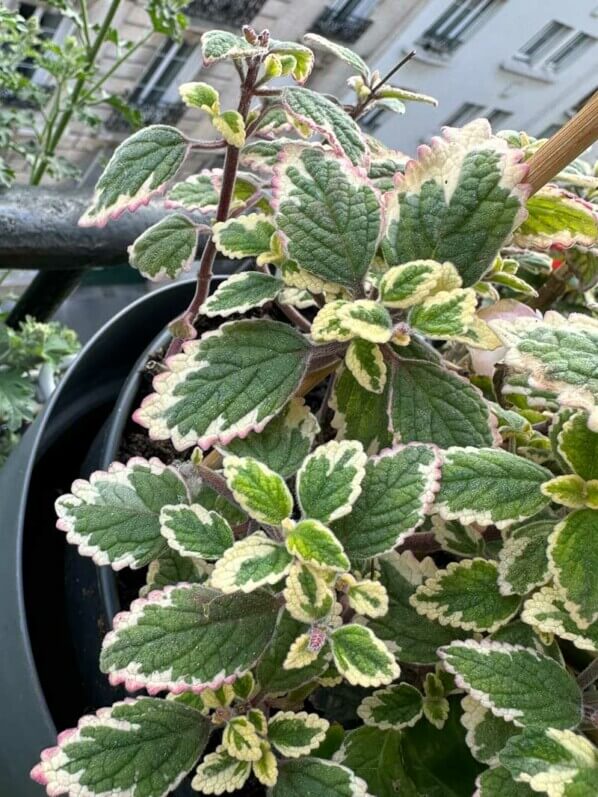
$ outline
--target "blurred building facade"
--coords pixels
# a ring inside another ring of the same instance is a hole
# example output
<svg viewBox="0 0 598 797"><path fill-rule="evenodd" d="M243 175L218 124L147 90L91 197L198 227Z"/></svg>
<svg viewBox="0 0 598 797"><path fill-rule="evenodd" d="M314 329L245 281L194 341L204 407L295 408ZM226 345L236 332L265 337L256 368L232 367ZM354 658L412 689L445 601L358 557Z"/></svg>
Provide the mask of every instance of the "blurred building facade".
<svg viewBox="0 0 598 797"><path fill-rule="evenodd" d="M397 84L438 97L439 108L410 104L404 117L375 111L364 120L366 128L390 146L410 153L444 124L461 125L481 114L489 117L495 128L525 129L536 135L558 128L595 87L598 58L598 0L428 0L312 0L193 0L186 10L191 22L183 41L177 44L156 33L109 80L106 89L123 96L140 109L147 123L174 123L194 138L213 134L204 115L181 105L176 87L185 81L206 80L220 91L223 107L235 107L238 87L237 75L229 63L219 63L209 69L202 67L199 40L203 31L215 27L238 31L241 24L250 23L257 29L269 28L278 39L300 40L305 32L314 31L355 49L372 65L384 72L413 48L418 53L396 77ZM113 148L131 131L121 117L106 109L101 129L92 131L74 122L62 141L59 153L76 162L82 172L82 185L93 186ZM69 23L56 10L36 0L7 0L8 7L19 8L24 15L36 14L46 35L59 42L69 33ZM348 67L331 56L319 53L309 87L343 96ZM137 42L151 30L143 1L123 0L115 25L121 36ZM91 21L101 21L110 0L95 0L91 7ZM101 54L103 70L109 70L114 59L114 48L108 43ZM44 75L38 71L32 78L43 83Z"/></svg>

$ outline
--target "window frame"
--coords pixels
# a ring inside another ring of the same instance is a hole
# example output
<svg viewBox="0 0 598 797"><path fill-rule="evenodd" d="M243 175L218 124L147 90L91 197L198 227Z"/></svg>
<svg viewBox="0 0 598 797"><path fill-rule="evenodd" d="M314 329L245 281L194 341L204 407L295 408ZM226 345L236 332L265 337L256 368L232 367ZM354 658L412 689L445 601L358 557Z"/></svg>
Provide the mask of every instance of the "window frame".
<svg viewBox="0 0 598 797"><path fill-rule="evenodd" d="M201 63L199 59L195 68L192 60L199 54L199 45L184 38L181 42L176 42L166 38L154 52L141 77L136 83L131 92L129 100L132 104L143 105L154 90L170 64L174 61L183 46L189 47L187 56L155 104L159 106L173 104L179 102L178 86L183 82L194 78L201 70ZM167 51L161 58L158 65L152 72L155 62L166 47ZM145 82L151 72L151 77Z"/></svg>

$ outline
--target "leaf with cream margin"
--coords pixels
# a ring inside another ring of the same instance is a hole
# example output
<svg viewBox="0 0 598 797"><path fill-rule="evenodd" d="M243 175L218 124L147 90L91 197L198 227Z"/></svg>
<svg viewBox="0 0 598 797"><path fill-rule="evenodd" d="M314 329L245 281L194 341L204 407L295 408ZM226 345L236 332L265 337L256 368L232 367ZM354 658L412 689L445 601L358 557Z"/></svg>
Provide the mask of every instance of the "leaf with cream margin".
<svg viewBox="0 0 598 797"><path fill-rule="evenodd" d="M95 714L82 717L77 727L61 732L56 746L43 751L40 762L31 772L31 777L55 797L59 795L130 795L134 797L165 797L172 792L194 765L206 746L210 732L210 723L199 711L177 702L146 697L117 702L108 708L101 709Z"/></svg>
<svg viewBox="0 0 598 797"><path fill-rule="evenodd" d="M335 594L325 571L301 562L295 562L290 569L283 595L286 609L293 619L305 623L313 624L329 616L335 604ZM284 665L289 666L287 662L288 655ZM318 653L317 649L313 652Z"/></svg>
<svg viewBox="0 0 598 797"><path fill-rule="evenodd" d="M506 365L527 375L531 387L555 392L561 405L585 410L589 413L588 428L598 433L598 320L584 315L573 313L566 317L549 310L543 318L518 318L507 322L498 320L492 322L492 326L508 349L504 361Z"/></svg>
<svg viewBox="0 0 598 797"><path fill-rule="evenodd" d="M350 684L362 686L382 686L390 683L400 675L400 669L394 657L384 643L375 636L371 629L362 625L352 624L345 624L333 630L330 634L330 645L334 662L339 672Z"/></svg>
<svg viewBox="0 0 598 797"><path fill-rule="evenodd" d="M341 326L349 331L350 335L375 343L384 343L389 341L392 335L393 322L388 310L373 300L363 299L350 302L344 302L337 308Z"/></svg>
<svg viewBox="0 0 598 797"><path fill-rule="evenodd" d="M455 265L466 288L478 282L491 266L500 248L526 216L525 203L530 188L523 183L529 167L521 162L523 151L511 148L504 140L493 135L486 119L476 119L460 129L444 128L443 137L433 137L431 146L423 145L418 148L418 160L408 162L403 175L397 173L382 250L389 267L420 259L432 259L440 262L449 261Z"/></svg>
<svg viewBox="0 0 598 797"><path fill-rule="evenodd" d="M501 449L464 447L452 447L443 452L442 477L433 509L444 519L456 519L467 524L475 522L483 526L494 525L503 528L534 515L546 506L548 500L541 491L541 485L551 475L549 471L533 462Z"/></svg>
<svg viewBox="0 0 598 797"><path fill-rule="evenodd" d="M421 303L438 290L458 289L461 285L461 280L454 266L449 263L439 263L434 260L423 259L405 263L388 269L383 275L379 285L380 300L385 306L397 309L405 309Z"/></svg>
<svg viewBox="0 0 598 797"><path fill-rule="evenodd" d="M423 698L421 692L413 686L407 683L400 683L375 692L363 700L357 709L357 713L367 726L379 727L381 730L400 729L413 726L421 717L423 713Z"/></svg>
<svg viewBox="0 0 598 797"><path fill-rule="evenodd" d="M190 143L176 128L163 125L152 125L136 132L124 141L117 147L97 183L91 204L79 221L79 226L104 226L110 219L115 220L126 210L133 211L139 207L148 204L152 197L163 192L167 184L177 173L188 154Z"/></svg>
<svg viewBox="0 0 598 797"><path fill-rule="evenodd" d="M572 470L583 479L587 481L598 479L598 432L593 432L588 428L587 417L584 413L579 412L570 416L562 425L557 434L557 449L558 453Z"/></svg>
<svg viewBox="0 0 598 797"><path fill-rule="evenodd" d="M531 626L540 633L547 635L554 635L572 642L578 649L598 653L598 620L583 629L577 624L566 607L563 595L553 585L548 585L534 592L525 602L521 617L523 621Z"/></svg>
<svg viewBox="0 0 598 797"><path fill-rule="evenodd" d="M385 588L380 582L369 579L357 580L350 574L346 574L343 578L347 585L346 592L349 605L358 614L369 617L380 617L385 615L388 610L388 595Z"/></svg>
<svg viewBox="0 0 598 797"><path fill-rule="evenodd" d="M387 371L383 356L379 346L369 341L358 338L351 341L345 355L345 364L360 385L369 392L382 393L386 383Z"/></svg>
<svg viewBox="0 0 598 797"><path fill-rule="evenodd" d="M218 91L208 84L203 82L189 82L179 85L179 95L187 107L194 108L198 108L211 114L218 112L220 107Z"/></svg>
<svg viewBox="0 0 598 797"><path fill-rule="evenodd" d="M581 477L575 474L565 474L553 478L543 484L541 489L544 494L554 502L566 507L573 509L584 508L588 499L587 484Z"/></svg>
<svg viewBox="0 0 598 797"><path fill-rule="evenodd" d="M216 248L227 257L234 259L242 259L248 257L258 257L270 251L270 240L276 229L272 223L271 218L262 213L251 213L251 214L230 219L226 221L213 223L213 238Z"/></svg>
<svg viewBox="0 0 598 797"><path fill-rule="evenodd" d="M159 518L161 535L166 539L168 545L183 556L207 559L219 559L234 543L233 531L227 521L215 511L209 511L199 504L187 505L166 505L162 507Z"/></svg>
<svg viewBox="0 0 598 797"><path fill-rule="evenodd" d="M216 563L210 581L212 586L226 594L241 591L247 593L267 584L275 584L288 573L292 563L292 558L282 544L270 539L260 530L233 544Z"/></svg>
<svg viewBox="0 0 598 797"><path fill-rule="evenodd" d="M337 439L352 439L360 441L369 455L376 454L380 449L390 446L392 442L392 435L388 428L389 423L387 410L389 389L389 383L387 379L383 392L378 394L366 390L357 380L349 369L341 364L336 373L329 405L334 412L331 425L337 432Z"/></svg>
<svg viewBox="0 0 598 797"><path fill-rule="evenodd" d="M269 44L269 52L283 57L292 58L294 63L290 73L296 82L300 84L304 84L311 73L314 63L314 53L310 48L293 41L282 41L274 39L270 39Z"/></svg>
<svg viewBox="0 0 598 797"><path fill-rule="evenodd" d="M237 503L253 518L261 523L278 526L291 515L293 508L293 498L283 478L263 464L249 457L240 458L234 455L227 455L223 461L223 473L228 485Z"/></svg>
<svg viewBox="0 0 598 797"><path fill-rule="evenodd" d="M513 234L513 244L521 248L548 249L554 246L568 248L573 245L590 246L594 245L598 239L598 216L592 204L569 192L554 185L549 184L543 187L527 200L526 205L528 216Z"/></svg>
<svg viewBox="0 0 598 797"><path fill-rule="evenodd" d="M519 735L509 740L499 757L501 765L507 769L516 781L526 783L536 792L544 793L550 797L588 797L598 792L598 750L587 738L570 730L562 730L555 728L527 728Z"/></svg>
<svg viewBox="0 0 598 797"><path fill-rule="evenodd" d="M247 761L241 761L229 755L224 746L220 745L212 752L205 756L197 769L191 785L194 790L207 794L219 795L225 792L231 792L241 788L248 778L251 772L251 763Z"/></svg>
<svg viewBox="0 0 598 797"><path fill-rule="evenodd" d="M274 202L277 223L285 238L288 254L300 267L322 279L353 289L361 283L375 255L381 223L381 212L377 196L364 177L344 161L329 154L318 147L301 147L286 145L275 168L274 181Z"/></svg>
<svg viewBox="0 0 598 797"><path fill-rule="evenodd" d="M243 117L237 110L228 110L215 115L211 119L213 127L220 132L227 144L239 149L245 144L245 125Z"/></svg>
<svg viewBox="0 0 598 797"><path fill-rule="evenodd" d="M143 232L128 249L129 263L148 279L155 281L178 277L181 273L190 269L195 257L198 240L198 226L182 214L176 213L164 218Z"/></svg>
<svg viewBox="0 0 598 797"><path fill-rule="evenodd" d="M497 579L498 571L496 563L480 558L448 563L446 570L439 570L421 585L410 598L410 602L417 612L444 625L448 625L468 631L492 632L508 622L518 611L520 603L520 596L505 596L500 593Z"/></svg>
<svg viewBox="0 0 598 797"><path fill-rule="evenodd" d="M456 289L449 291L441 291L425 299L423 303L413 308L409 314L408 321L413 328L430 339L447 339L456 338L465 334L474 322L477 299L475 293L472 289Z"/></svg>
<svg viewBox="0 0 598 797"><path fill-rule="evenodd" d="M481 773L476 781L477 788L474 797L534 797L535 794L527 784L521 783L516 783L511 777L508 771L503 766L496 766Z"/></svg>
<svg viewBox="0 0 598 797"><path fill-rule="evenodd" d="M457 521L444 521L437 514L431 517L432 523L431 530L436 540L443 550L459 557L475 557L483 555L485 548L484 538L480 532L471 526L465 526Z"/></svg>
<svg viewBox="0 0 598 797"><path fill-rule="evenodd" d="M390 551L414 533L423 522L438 489L439 461L437 452L431 446L413 444L384 451L380 456L368 460L365 466L365 475L361 484L361 493L355 502L350 514L333 524L333 529L342 543L349 558L357 560L370 558Z"/></svg>
<svg viewBox="0 0 598 797"><path fill-rule="evenodd" d="M598 512L588 509L583 509L571 513L560 523L555 528L549 539L548 550L549 567L555 581L565 600L565 607L571 614L574 620L583 628L598 620L598 548L595 543L595 537L598 526Z"/></svg>
<svg viewBox="0 0 598 797"><path fill-rule="evenodd" d="M307 757L300 759L292 759L281 762L279 769L279 775L276 783L269 792L269 797L326 797L374 797L368 791L365 782L354 774L351 769L329 760Z"/></svg>
<svg viewBox="0 0 598 797"><path fill-rule="evenodd" d="M319 521L314 519L304 519L295 525L288 533L285 540L288 551L302 562L308 565L319 569L343 572L349 570L350 564L341 544L332 531Z"/></svg>
<svg viewBox="0 0 598 797"><path fill-rule="evenodd" d="M128 691L145 688L154 692L167 690L174 693L188 690L201 692L206 686L215 689L249 670L265 650L273 635L280 607L276 597L262 590L247 594L239 593L225 595L199 584L180 584L150 594L148 599L138 599L131 604L130 611L120 613L114 619L113 630L104 638L100 660L101 671L108 674L112 685L123 683Z"/></svg>
<svg viewBox="0 0 598 797"><path fill-rule="evenodd" d="M525 595L537 587L546 583L550 577L548 566L547 548L548 538L554 527L554 521L546 520L541 520L521 525L516 528L503 533L503 544L498 554L498 584L502 595Z"/></svg>
<svg viewBox="0 0 598 797"><path fill-rule="evenodd" d="M249 43L245 38L223 30L209 30L201 35L201 45L204 64L208 66L219 61L227 59L248 59L267 54L267 47Z"/></svg>
<svg viewBox="0 0 598 797"><path fill-rule="evenodd" d="M305 460L297 474L297 498L304 516L328 523L350 513L352 507L361 492L361 484L365 475L366 455L361 444L357 441L331 441L315 449Z"/></svg>
<svg viewBox="0 0 598 797"><path fill-rule="evenodd" d="M304 42L318 49L322 49L331 53L349 65L365 78L369 78L370 71L367 65L359 55L349 48L345 47L318 34L309 32L303 38Z"/></svg>
<svg viewBox="0 0 598 797"><path fill-rule="evenodd" d="M155 378L153 384L155 392L144 399L141 406L134 414L134 419L149 430L150 439L171 439L178 451L197 444L205 450L215 443L226 445L238 436L244 436L251 431L260 431L281 410L296 391L305 373L310 347L308 341L289 325L280 322L261 320L246 320L223 324L218 330L204 334L200 340L187 342L182 352L166 360L167 370Z"/></svg>
<svg viewBox="0 0 598 797"><path fill-rule="evenodd" d="M380 560L381 582L385 587L389 597L389 608L385 616L373 619L368 623L377 636L384 640L395 653L399 661L414 664L428 665L437 663L437 648L463 636L465 632L448 627L443 627L438 623L418 614L408 600L423 581L437 570L433 560L427 557L420 564L411 551L400 554L394 553L387 555Z"/></svg>
<svg viewBox="0 0 598 797"><path fill-rule="evenodd" d="M306 125L316 133L321 134L332 147L336 154L345 157L355 166L367 166L369 154L363 135L358 125L340 105L332 101L323 95L308 89L295 87L287 87L282 90L281 99L284 109L301 123Z"/></svg>
<svg viewBox="0 0 598 797"><path fill-rule="evenodd" d="M160 511L164 505L189 503L189 497L185 483L173 468L165 466L157 459L146 460L137 457L129 460L127 464L113 463L107 470L93 472L89 480L77 479L72 486L72 493L61 496L56 502L55 507L58 516L57 527L67 533L67 541L78 546L79 554L91 557L97 565L111 565L116 571L126 567L137 569L158 558L167 545L160 532Z"/></svg>
<svg viewBox="0 0 598 797"><path fill-rule="evenodd" d="M466 695L461 702L463 712L460 719L463 726L467 731L465 739L470 750L475 759L490 766L498 765L498 755L510 737L521 732L514 724L500 717L496 716L485 706L470 695Z"/></svg>
<svg viewBox="0 0 598 797"><path fill-rule="evenodd" d="M582 719L581 692L575 681L558 662L529 648L500 642L467 640L454 642L438 651L445 668L454 675L456 684L498 716L520 727L535 725L565 729L576 727Z"/></svg>
<svg viewBox="0 0 598 797"><path fill-rule="evenodd" d="M270 743L286 758L297 758L307 755L313 750L315 750L324 739L330 723L316 714L309 714L305 711L301 712L286 711L273 714L268 723L267 737Z"/></svg>
<svg viewBox="0 0 598 797"><path fill-rule="evenodd" d="M169 208L183 208L190 211L199 211L203 213L209 213L217 208L219 197L219 192L213 181L211 173L203 172L198 175L192 175L185 180L174 185L169 192L165 201L165 206Z"/></svg>
<svg viewBox="0 0 598 797"><path fill-rule="evenodd" d="M209 317L225 317L235 314L242 314L253 308L261 307L268 302L274 301L284 286L282 280L271 275L253 271L249 271L232 275L220 283L212 295L207 298L200 309L200 313Z"/></svg>
<svg viewBox="0 0 598 797"><path fill-rule="evenodd" d="M340 313L341 308L348 302L342 300L336 300L327 303L318 311L312 323L310 334L313 340L318 343L322 342L337 341L342 342L352 339L354 335L343 323Z"/></svg>
<svg viewBox="0 0 598 797"><path fill-rule="evenodd" d="M249 719L245 716L237 716L231 718L227 723L223 731L222 740L223 746L226 752L235 759L243 761L257 761L261 758L260 739L256 729Z"/></svg>

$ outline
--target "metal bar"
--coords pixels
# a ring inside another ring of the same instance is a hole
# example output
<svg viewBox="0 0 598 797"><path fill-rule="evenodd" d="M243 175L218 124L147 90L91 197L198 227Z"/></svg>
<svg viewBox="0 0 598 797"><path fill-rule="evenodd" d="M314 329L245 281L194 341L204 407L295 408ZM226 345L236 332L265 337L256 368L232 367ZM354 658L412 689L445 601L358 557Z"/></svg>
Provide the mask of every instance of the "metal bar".
<svg viewBox="0 0 598 797"><path fill-rule="evenodd" d="M78 285L85 272L85 268L76 269L72 268L63 270L41 271L34 278L11 311L6 321L8 326L15 328L29 315L40 321L49 320L62 303L75 289Z"/></svg>

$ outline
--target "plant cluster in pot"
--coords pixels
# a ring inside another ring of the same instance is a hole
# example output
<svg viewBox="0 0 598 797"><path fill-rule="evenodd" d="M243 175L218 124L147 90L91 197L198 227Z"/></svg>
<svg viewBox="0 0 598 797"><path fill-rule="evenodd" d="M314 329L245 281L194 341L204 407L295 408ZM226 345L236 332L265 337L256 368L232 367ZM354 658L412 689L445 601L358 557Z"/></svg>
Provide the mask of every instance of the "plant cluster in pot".
<svg viewBox="0 0 598 797"><path fill-rule="evenodd" d="M310 33L302 46L245 28L242 36L212 30L201 37L205 65L232 58L242 81L238 109L222 110L218 93L204 82L181 86L183 101L208 113L221 139L201 143L161 124L137 132L115 151L81 224L101 224L165 191L192 149L225 147L225 165L170 186L166 202L177 210L141 235L130 249L130 263L150 278L175 277L192 262L200 229L194 211L214 214L201 257L196 292L189 306L170 326L172 339L152 386L132 415L156 446L77 481L56 503L58 526L81 553L101 565L147 572L140 596L116 616L101 648L100 669L133 696L85 716L42 755L31 776L53 796L164 797L185 783L201 794L264 793L277 797L444 795L591 797L598 789L596 664L598 605L596 528L598 517L598 323L591 289L596 277L596 213L590 199L596 183L580 163L534 194L526 180L529 160L540 144L520 133L493 134L486 119L444 131L411 160L362 133L355 120L376 105L401 113L407 101L435 101L390 85L351 51ZM315 49L329 50L352 67L353 106L305 89ZM255 269L231 276L208 295L212 262L217 251L230 258L255 258ZM566 273L551 272L553 248L568 260ZM283 75L297 83L278 88L270 81Z"/></svg>

